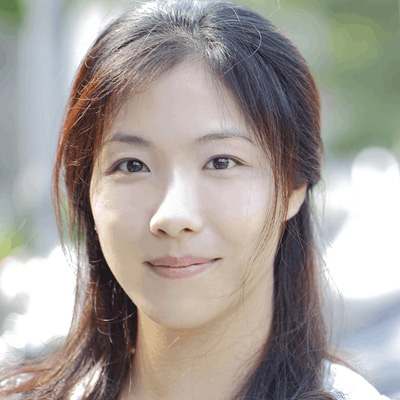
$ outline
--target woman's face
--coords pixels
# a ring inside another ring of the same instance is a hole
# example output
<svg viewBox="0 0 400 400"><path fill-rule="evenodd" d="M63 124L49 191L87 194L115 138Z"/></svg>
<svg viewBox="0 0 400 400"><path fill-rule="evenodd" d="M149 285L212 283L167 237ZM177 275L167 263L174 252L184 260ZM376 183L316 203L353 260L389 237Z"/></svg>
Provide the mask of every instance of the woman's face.
<svg viewBox="0 0 400 400"><path fill-rule="evenodd" d="M95 166L90 188L91 206L103 254L117 280L138 309L154 321L169 327L187 328L199 326L215 320L233 310L240 297L239 283L246 271L245 261L261 231L274 197L272 172L260 149L254 144L241 112L226 90L217 89L201 63L183 63L160 79L140 95L132 95L121 109L108 130ZM170 279L157 273L161 269L150 265L147 261L168 255L178 257L189 255L219 260L213 263L207 270L193 276ZM271 240L269 247L270 253L262 267L251 270L246 301L266 302L272 295L273 268L276 240Z"/></svg>

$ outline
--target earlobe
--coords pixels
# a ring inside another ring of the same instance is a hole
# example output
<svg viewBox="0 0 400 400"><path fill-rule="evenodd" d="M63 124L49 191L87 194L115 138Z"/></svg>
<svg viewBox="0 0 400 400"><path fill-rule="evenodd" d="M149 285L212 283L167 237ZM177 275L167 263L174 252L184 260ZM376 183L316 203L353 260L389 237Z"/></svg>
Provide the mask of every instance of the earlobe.
<svg viewBox="0 0 400 400"><path fill-rule="evenodd" d="M289 199L287 215L286 216L286 220L288 220L297 214L305 198L307 189L307 185L305 185L293 190L291 194Z"/></svg>

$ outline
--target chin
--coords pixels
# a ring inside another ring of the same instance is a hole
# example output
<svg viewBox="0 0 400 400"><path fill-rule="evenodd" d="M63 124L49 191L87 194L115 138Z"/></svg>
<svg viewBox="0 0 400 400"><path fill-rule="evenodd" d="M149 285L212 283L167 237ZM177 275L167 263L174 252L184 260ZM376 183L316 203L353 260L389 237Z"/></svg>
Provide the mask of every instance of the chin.
<svg viewBox="0 0 400 400"><path fill-rule="evenodd" d="M192 330L196 330L202 327L204 327L213 322L221 316L219 311L211 307L205 307L202 309L196 306L182 308L182 306L169 308L165 306L156 310L153 308L148 309L145 307L139 311L145 315L145 316L158 324L169 329Z"/></svg>

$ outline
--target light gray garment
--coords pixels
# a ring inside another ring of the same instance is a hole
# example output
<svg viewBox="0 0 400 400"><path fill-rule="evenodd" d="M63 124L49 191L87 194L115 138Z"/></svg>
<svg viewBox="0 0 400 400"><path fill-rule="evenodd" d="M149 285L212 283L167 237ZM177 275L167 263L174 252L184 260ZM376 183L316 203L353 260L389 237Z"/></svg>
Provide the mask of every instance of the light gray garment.
<svg viewBox="0 0 400 400"><path fill-rule="evenodd" d="M337 396L337 398L347 400L389 400L389 398L381 394L365 379L360 375L345 366L333 363L326 362L326 367L324 381L324 386L327 391Z"/></svg>

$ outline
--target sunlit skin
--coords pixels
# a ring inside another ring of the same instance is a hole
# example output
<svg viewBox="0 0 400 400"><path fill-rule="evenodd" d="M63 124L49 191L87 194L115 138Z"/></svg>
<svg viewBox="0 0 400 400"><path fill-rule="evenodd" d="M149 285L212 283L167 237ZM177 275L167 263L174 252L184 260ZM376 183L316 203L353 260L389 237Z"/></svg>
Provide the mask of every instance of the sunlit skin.
<svg viewBox="0 0 400 400"><path fill-rule="evenodd" d="M106 133L105 142L97 159L90 187L90 201L99 239L106 261L118 281L138 309L138 334L134 364L121 396L124 400L141 399L187 400L222 399L237 387L238 381L235 377L243 378L244 372L255 360L250 357L259 350L268 337L272 312L273 276L273 262L277 245L277 234L271 236L262 264L251 268L249 280L242 291L238 286L246 271L245 259L260 233L274 198L272 172L261 150L248 140L235 137L194 145L196 139L214 133L236 133L251 139L251 134L237 105L225 89L218 90L202 63L185 62L165 75L140 94L133 94L122 107ZM207 271L186 279L166 279L155 274L144 261L167 255L179 256L188 255L222 259ZM290 199L288 218L296 213L304 197L304 190L297 190ZM133 135L151 141L155 148L142 148L128 139ZM127 167L133 165L137 172L130 172ZM136 159L140 164L126 163Z"/></svg>

